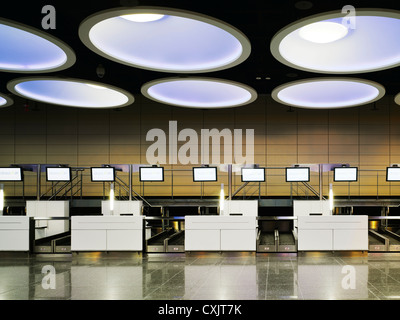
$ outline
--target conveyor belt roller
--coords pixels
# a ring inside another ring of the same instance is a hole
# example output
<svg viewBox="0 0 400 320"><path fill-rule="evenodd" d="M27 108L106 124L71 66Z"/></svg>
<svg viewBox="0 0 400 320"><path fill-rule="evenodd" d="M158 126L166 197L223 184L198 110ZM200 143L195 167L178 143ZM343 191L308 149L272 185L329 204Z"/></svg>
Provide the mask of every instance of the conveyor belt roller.
<svg viewBox="0 0 400 320"><path fill-rule="evenodd" d="M185 252L184 241L184 231L179 231L172 235L168 238L165 240L165 244L166 252Z"/></svg>
<svg viewBox="0 0 400 320"><path fill-rule="evenodd" d="M153 236L146 241L146 246L147 252L151 252L155 253L156 252L161 253L165 253L166 251L165 240L175 233L176 232L172 229L168 229L168 230L163 231Z"/></svg>

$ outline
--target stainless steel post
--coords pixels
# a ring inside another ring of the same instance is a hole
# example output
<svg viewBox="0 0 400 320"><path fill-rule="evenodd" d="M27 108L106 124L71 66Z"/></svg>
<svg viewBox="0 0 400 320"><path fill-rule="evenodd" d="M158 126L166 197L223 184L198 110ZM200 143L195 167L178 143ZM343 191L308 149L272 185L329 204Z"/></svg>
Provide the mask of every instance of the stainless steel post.
<svg viewBox="0 0 400 320"><path fill-rule="evenodd" d="M232 200L232 166L230 163L228 166L228 190L229 200Z"/></svg>
<svg viewBox="0 0 400 320"><path fill-rule="evenodd" d="M38 164L37 169L37 200L40 200L41 184L41 166L42 165Z"/></svg>
<svg viewBox="0 0 400 320"><path fill-rule="evenodd" d="M132 165L129 165L129 199L131 202L132 198Z"/></svg>

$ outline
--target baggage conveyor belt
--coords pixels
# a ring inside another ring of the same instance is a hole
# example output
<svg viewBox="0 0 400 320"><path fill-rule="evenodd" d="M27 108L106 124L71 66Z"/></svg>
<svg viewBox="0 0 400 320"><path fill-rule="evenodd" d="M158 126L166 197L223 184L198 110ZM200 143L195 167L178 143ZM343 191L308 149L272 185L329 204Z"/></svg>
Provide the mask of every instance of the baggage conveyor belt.
<svg viewBox="0 0 400 320"><path fill-rule="evenodd" d="M42 238L34 240L33 249L33 253L65 253L70 252L71 239L70 232L62 233Z"/></svg>
<svg viewBox="0 0 400 320"><path fill-rule="evenodd" d="M165 240L165 244L166 252L171 252L169 253L176 252L185 252L184 241L184 231L180 231L178 232L177 232Z"/></svg>
<svg viewBox="0 0 400 320"><path fill-rule="evenodd" d="M383 252L395 252L400 251L400 236L393 232L384 228L376 230L369 229L369 251L374 252L378 251Z"/></svg>
<svg viewBox="0 0 400 320"><path fill-rule="evenodd" d="M297 252L297 241L293 232L279 232L277 229L273 231L259 231L257 238L257 252Z"/></svg>
<svg viewBox="0 0 400 320"><path fill-rule="evenodd" d="M166 251L165 240L166 240L176 232L172 229L168 229L157 234L146 240L146 248L147 252L158 253L165 253Z"/></svg>

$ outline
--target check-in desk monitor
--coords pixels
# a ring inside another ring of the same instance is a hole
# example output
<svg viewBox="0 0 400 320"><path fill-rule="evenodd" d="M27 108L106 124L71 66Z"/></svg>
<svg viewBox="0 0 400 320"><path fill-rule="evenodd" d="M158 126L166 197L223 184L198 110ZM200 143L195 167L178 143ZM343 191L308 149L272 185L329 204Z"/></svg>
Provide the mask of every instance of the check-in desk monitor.
<svg viewBox="0 0 400 320"><path fill-rule="evenodd" d="M263 168L242 168L241 171L241 181L244 182L265 182L265 169Z"/></svg>
<svg viewBox="0 0 400 320"><path fill-rule="evenodd" d="M139 180L142 182L160 182L164 181L164 168L162 167L139 167Z"/></svg>
<svg viewBox="0 0 400 320"><path fill-rule="evenodd" d="M196 182L212 182L217 181L217 168L215 167L194 167L192 168L193 174L193 181Z"/></svg>
<svg viewBox="0 0 400 320"><path fill-rule="evenodd" d="M291 168L286 168L286 182L309 182L310 180L310 168L308 167L289 167Z"/></svg>
<svg viewBox="0 0 400 320"><path fill-rule="evenodd" d="M23 180L23 176L22 169L18 167L4 167L0 168L0 181L4 182L9 181L21 181Z"/></svg>
<svg viewBox="0 0 400 320"><path fill-rule="evenodd" d="M336 167L338 168L334 168L334 181L337 182L354 182L358 180L358 168L356 167Z"/></svg>
<svg viewBox="0 0 400 320"><path fill-rule="evenodd" d="M46 180L49 182L67 182L71 181L71 168L67 167L47 167L46 170Z"/></svg>
<svg viewBox="0 0 400 320"><path fill-rule="evenodd" d="M115 168L113 167L92 167L91 170L91 181L94 182L114 182L115 180Z"/></svg>

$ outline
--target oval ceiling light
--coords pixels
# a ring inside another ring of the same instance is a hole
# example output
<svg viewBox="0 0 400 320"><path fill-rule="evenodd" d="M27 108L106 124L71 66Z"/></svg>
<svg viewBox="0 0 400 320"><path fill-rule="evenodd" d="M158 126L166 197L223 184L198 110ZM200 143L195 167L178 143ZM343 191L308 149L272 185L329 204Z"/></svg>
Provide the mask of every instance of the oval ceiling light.
<svg viewBox="0 0 400 320"><path fill-rule="evenodd" d="M89 17L82 22L79 29L79 36L83 43L93 51L102 56L122 64L149 70L165 72L194 73L216 71L232 67L241 63L250 55L251 47L250 43L246 36L234 27L214 18L192 12L175 9L151 7L136 7L103 11Z"/></svg>
<svg viewBox="0 0 400 320"><path fill-rule="evenodd" d="M216 108L225 108L241 106L253 102L257 97L256 91L245 85L236 82L219 79L194 77L192 78L169 78L161 79L149 82L142 86L141 93L149 99L162 103L182 107L207 109Z"/></svg>
<svg viewBox="0 0 400 320"><path fill-rule="evenodd" d="M342 24L331 22L316 22L302 27L299 31L299 36L308 41L316 43L328 43L333 42L342 38L346 36L348 32L348 28Z"/></svg>
<svg viewBox="0 0 400 320"><path fill-rule="evenodd" d="M395 67L400 65L400 42L398 38L400 31L400 12L378 9L355 9L355 16L351 17L341 12L331 12L315 15L295 22L280 30L272 39L270 45L271 52L276 59L284 64L297 69L320 73L338 74L371 72Z"/></svg>
<svg viewBox="0 0 400 320"><path fill-rule="evenodd" d="M9 106L13 104L14 103L13 99L12 99L8 96L4 94L1 94L0 92L0 108L8 107Z"/></svg>
<svg viewBox="0 0 400 320"><path fill-rule="evenodd" d="M29 78L21 78L10 81L7 85L8 90L19 96L37 101L58 105L73 107L92 108L116 108L131 105L134 101L134 97L129 93L123 90L106 84L78 79L67 79L52 77L33 77Z"/></svg>
<svg viewBox="0 0 400 320"><path fill-rule="evenodd" d="M63 42L54 37L49 34L28 26L1 18L0 21L0 71L7 72L32 73L54 72L68 68L74 64L76 60L75 54L71 48Z"/></svg>
<svg viewBox="0 0 400 320"><path fill-rule="evenodd" d="M400 105L400 93L398 93L394 98L395 103L398 105Z"/></svg>
<svg viewBox="0 0 400 320"><path fill-rule="evenodd" d="M352 107L371 103L380 99L385 93L384 87L374 82L361 79L349 78L318 78L314 79L307 79L288 83L275 88L272 92L272 98L279 103L295 107L315 109L328 109Z"/></svg>

